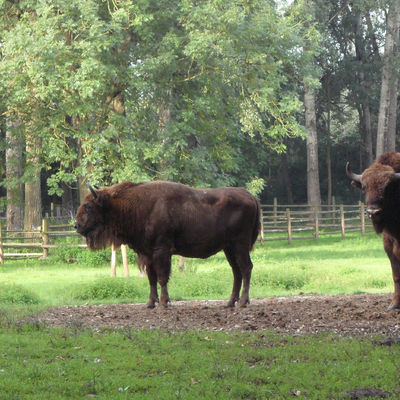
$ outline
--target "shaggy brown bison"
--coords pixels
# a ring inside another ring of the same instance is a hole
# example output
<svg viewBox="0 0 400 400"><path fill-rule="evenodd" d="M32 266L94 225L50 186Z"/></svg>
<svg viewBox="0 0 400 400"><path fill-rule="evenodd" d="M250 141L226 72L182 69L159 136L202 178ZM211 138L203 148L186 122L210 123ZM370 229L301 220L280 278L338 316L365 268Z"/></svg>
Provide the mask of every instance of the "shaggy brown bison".
<svg viewBox="0 0 400 400"><path fill-rule="evenodd" d="M249 253L258 236L260 225L260 208L258 200L243 188L195 189L182 184L162 181L141 183L126 182L96 190L90 187L91 191L86 197L83 204L79 207L76 218L76 231L86 238L88 246L93 250L104 248L112 243L116 244L125 243L135 251L146 265L150 288L150 295L147 306L152 309L158 300L157 281L161 288L160 305L166 307L170 300L167 287L171 268L171 255L176 254L187 257L206 258L222 250L232 268L234 279L232 294L227 306L233 307L237 300L243 308L249 303L249 293L252 265ZM243 281L243 289L239 300L239 294Z"/></svg>
<svg viewBox="0 0 400 400"><path fill-rule="evenodd" d="M352 179L352 185L362 190L365 194L366 212L371 219L376 233L383 233L383 238L384 248L391 263L394 286L394 293L392 302L388 309L400 309L400 153L394 152L389 152L382 155L367 169L360 175L353 173L350 169L348 162L346 166L346 172L348 177Z"/></svg>

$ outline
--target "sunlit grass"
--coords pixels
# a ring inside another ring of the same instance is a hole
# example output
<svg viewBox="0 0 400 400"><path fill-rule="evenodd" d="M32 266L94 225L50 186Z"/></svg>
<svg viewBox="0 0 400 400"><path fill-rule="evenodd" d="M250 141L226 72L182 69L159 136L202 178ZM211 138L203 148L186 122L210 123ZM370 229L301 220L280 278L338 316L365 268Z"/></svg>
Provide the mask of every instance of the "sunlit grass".
<svg viewBox="0 0 400 400"><path fill-rule="evenodd" d="M266 242L262 247L259 243L251 254L254 266L252 277L251 297L261 297L291 295L302 293L318 293L323 294L373 292L387 292L392 290L392 282L390 264L383 250L381 238L373 234L369 234L364 237L354 234L343 240L337 237L323 237L319 241L311 240L295 241L290 245L285 242ZM118 268L119 278L109 278L109 264L104 262L97 266L90 266L79 263L63 263L51 257L46 261L29 260L25 261L8 261L0 267L0 285L16 285L28 289L38 298L41 304L55 305L64 304L79 304L85 302L129 301L142 302L147 301L148 291L147 278L142 279L137 276L138 270L135 264L131 264L131 277L127 279L122 278L122 266ZM225 299L229 297L233 280L230 266L222 252L206 260L194 259L186 259L185 271L179 271L177 257L173 257L173 268L170 283L170 294L172 299ZM117 286L124 286L123 290Z"/></svg>
<svg viewBox="0 0 400 400"><path fill-rule="evenodd" d="M173 332L156 330L136 331L129 329L99 329L85 330L76 325L69 328L50 328L35 322L34 313L51 305L135 301L146 301L148 293L148 281L137 277L137 268L132 265L130 279L109 277L109 263L92 264L87 253L84 258L88 263L63 263L51 256L48 261L13 261L0 266L0 389L0 399L46 400L63 399L157 399L290 399L294 397L312 399L349 399L347 391L362 388L380 389L396 398L400 392L398 377L400 373L400 346L377 346L371 337L347 338L325 334L295 337L268 332ZM379 237L371 234L364 237L355 234L344 239L323 237L320 241L272 242L257 246L252 254L254 264L251 297L260 297L306 293L329 293L386 292L392 290L390 266ZM185 272L178 269L178 259L174 258L170 289L171 299L227 299L232 288L232 274L229 266L222 253L207 260L186 260ZM21 324L18 315L33 314L31 323Z"/></svg>

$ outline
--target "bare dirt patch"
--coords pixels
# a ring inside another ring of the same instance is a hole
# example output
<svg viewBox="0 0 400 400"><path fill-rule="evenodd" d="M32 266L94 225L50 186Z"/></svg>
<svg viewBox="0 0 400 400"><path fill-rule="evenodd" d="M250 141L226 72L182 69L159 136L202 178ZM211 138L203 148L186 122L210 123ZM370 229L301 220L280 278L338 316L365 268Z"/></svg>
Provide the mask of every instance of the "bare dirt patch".
<svg viewBox="0 0 400 400"><path fill-rule="evenodd" d="M391 337L400 336L400 311L387 311L391 298L390 294L362 294L358 295L313 295L252 299L251 304L245 309L236 308L232 309L225 308L226 301L173 301L167 309L157 307L153 310L145 308L145 304L121 304L78 306L65 306L49 309L39 315L39 321L44 324L53 326L106 327L119 328L128 327L136 329L201 330L228 331L235 330L246 331L275 330L282 333L301 334L331 332L347 336L370 334L380 334Z"/></svg>

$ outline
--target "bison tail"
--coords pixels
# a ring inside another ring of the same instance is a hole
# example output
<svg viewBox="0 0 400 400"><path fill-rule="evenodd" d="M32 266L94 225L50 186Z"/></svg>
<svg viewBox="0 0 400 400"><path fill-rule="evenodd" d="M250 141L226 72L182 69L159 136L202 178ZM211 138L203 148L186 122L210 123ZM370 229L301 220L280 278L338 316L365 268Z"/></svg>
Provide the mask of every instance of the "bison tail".
<svg viewBox="0 0 400 400"><path fill-rule="evenodd" d="M261 208L259 200L257 198L253 198L255 199L256 212L255 219L253 227L252 241L251 244L250 249L251 251L257 239L261 229Z"/></svg>

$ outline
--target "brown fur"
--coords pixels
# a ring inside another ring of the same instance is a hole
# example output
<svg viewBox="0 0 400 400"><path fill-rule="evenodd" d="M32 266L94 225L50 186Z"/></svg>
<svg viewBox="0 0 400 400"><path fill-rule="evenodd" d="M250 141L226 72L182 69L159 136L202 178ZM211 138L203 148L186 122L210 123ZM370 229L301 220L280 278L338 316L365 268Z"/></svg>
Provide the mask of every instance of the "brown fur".
<svg viewBox="0 0 400 400"><path fill-rule="evenodd" d="M400 206L400 180L394 174L400 172L400 153L394 152L389 152L382 155L367 169L362 174L361 183L353 181L353 185L362 189L365 194L365 200L367 211L371 218L374 228L377 233L383 233L383 238L384 248L391 262L392 272L394 283L394 294L390 309L400 308Z"/></svg>
<svg viewBox="0 0 400 400"><path fill-rule="evenodd" d="M233 270L234 282L231 299L227 305L232 306L239 300L240 289L243 282L243 289L239 304L245 307L249 300L249 290L252 266L249 253L258 235L260 227L260 208L258 200L243 188L194 189L184 185L170 182L157 181L144 183L125 182L98 190L95 197L92 193L87 195L77 214L77 232L85 236L90 249L98 249L103 248L112 242L117 244L126 243L138 253L140 262L146 265L150 286L150 298L147 306L152 307L158 299L157 282L161 285L161 295L160 304L166 306L169 301L167 286L170 274L172 254L178 254L186 257L205 258L223 250Z"/></svg>

